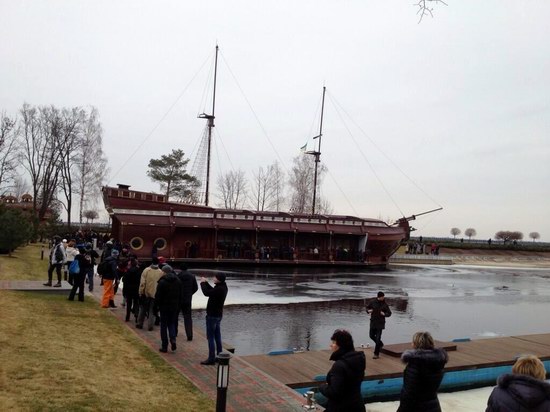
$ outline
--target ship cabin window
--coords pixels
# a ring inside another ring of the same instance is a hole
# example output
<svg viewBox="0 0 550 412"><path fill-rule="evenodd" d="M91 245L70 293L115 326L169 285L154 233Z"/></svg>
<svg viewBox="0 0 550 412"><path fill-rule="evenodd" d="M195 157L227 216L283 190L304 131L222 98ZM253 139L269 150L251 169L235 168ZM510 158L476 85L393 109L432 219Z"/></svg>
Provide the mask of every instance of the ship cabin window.
<svg viewBox="0 0 550 412"><path fill-rule="evenodd" d="M157 198L156 200L160 202L164 202L164 196L158 195L157 194Z"/></svg>
<svg viewBox="0 0 550 412"><path fill-rule="evenodd" d="M144 243L143 239L140 237L135 237L130 240L130 245L133 250L139 250L143 247Z"/></svg>
<svg viewBox="0 0 550 412"><path fill-rule="evenodd" d="M162 238L157 238L153 243L157 246L157 250L162 250L166 248L167 244L167 243L166 239Z"/></svg>
<svg viewBox="0 0 550 412"><path fill-rule="evenodd" d="M146 194L145 196L145 200L150 201L154 200L153 199L153 195L151 194Z"/></svg>
<svg viewBox="0 0 550 412"><path fill-rule="evenodd" d="M122 191L122 197L130 197L130 195L129 191Z"/></svg>

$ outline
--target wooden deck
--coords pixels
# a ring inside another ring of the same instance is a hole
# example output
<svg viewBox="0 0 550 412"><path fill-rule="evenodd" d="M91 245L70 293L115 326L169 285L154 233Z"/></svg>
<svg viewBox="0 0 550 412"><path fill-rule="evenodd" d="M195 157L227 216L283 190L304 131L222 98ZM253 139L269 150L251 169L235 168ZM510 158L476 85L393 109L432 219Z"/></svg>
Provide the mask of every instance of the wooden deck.
<svg viewBox="0 0 550 412"><path fill-rule="evenodd" d="M449 361L446 366L445 371L455 371L488 368L498 366L512 365L518 356L525 354L534 354L543 360L550 360L550 334L544 334L528 335L476 340L468 342L451 343L456 346L456 351L448 351ZM292 388L299 388L317 386L324 381L324 377L332 365L329 350L312 351L283 355L251 355L240 358L270 376ZM383 355L377 360L372 359L373 348L357 348L365 352L367 359L365 381L402 377L404 366L398 357Z"/></svg>

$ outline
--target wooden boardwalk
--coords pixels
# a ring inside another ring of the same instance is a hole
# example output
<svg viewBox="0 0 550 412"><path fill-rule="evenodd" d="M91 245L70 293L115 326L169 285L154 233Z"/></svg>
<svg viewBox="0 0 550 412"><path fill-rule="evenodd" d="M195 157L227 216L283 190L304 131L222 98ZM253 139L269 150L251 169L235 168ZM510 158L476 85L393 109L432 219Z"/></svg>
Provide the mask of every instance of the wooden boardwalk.
<svg viewBox="0 0 550 412"><path fill-rule="evenodd" d="M466 342L454 343L457 347L456 351L448 351L449 360L444 371L458 371L512 365L517 357L523 354L533 354L545 361L550 360L550 333L544 334L528 335L477 340ZM323 350L273 356L267 355L258 355L242 356L241 359L270 376L292 388L300 388L318 386L332 365L329 350ZM367 363L365 381L381 380L391 378L401 377L404 367L399 358L382 354L379 359L373 360L373 348L357 348L365 352ZM392 345L388 345L386 349L390 349Z"/></svg>

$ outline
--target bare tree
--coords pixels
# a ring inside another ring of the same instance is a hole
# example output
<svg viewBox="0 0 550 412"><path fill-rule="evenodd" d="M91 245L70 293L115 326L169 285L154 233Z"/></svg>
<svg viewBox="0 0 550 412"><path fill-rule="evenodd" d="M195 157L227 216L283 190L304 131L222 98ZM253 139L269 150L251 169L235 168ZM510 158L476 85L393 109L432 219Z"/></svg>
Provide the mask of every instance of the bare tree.
<svg viewBox="0 0 550 412"><path fill-rule="evenodd" d="M95 200L100 197L102 183L108 173L107 160L104 155L102 147L102 128L99 119L99 114L96 108L92 107L84 122L80 136L80 141L77 147L76 176L76 181L77 187L76 192L79 196L79 222L82 223L84 214L85 207L95 206Z"/></svg>
<svg viewBox="0 0 550 412"><path fill-rule="evenodd" d="M311 213L312 209L313 201L314 171L314 163L311 157L304 154L296 156L293 160L293 165L289 175L290 195L290 211L296 213ZM319 164L318 175L317 182L320 187L323 177L327 170L325 165ZM322 200L317 198L317 205L325 204L325 209L330 207L327 200ZM317 208L317 212L322 213L321 209Z"/></svg>
<svg viewBox="0 0 550 412"><path fill-rule="evenodd" d="M83 213L83 214L86 219L88 224L89 220L92 220L92 222L99 217L99 215L97 211L93 210L88 210Z"/></svg>
<svg viewBox="0 0 550 412"><path fill-rule="evenodd" d="M0 194L3 194L12 188L16 178L15 167L17 152L17 137L16 120L7 116L3 111L0 115Z"/></svg>
<svg viewBox="0 0 550 412"><path fill-rule="evenodd" d="M473 228L467 228L464 233L469 239L470 241L472 236L475 237L477 233L475 229Z"/></svg>
<svg viewBox="0 0 550 412"><path fill-rule="evenodd" d="M61 113L62 120L62 124L60 140L60 148L63 154L60 158L59 168L61 177L61 191L64 195L65 201L63 205L67 213L67 223L70 230L71 225L71 217L74 191L76 192L76 184L73 173L77 167L78 161L78 147L81 142L81 136L82 126L86 118L86 114L84 110L79 108L63 109Z"/></svg>
<svg viewBox="0 0 550 412"><path fill-rule="evenodd" d="M529 232L529 237L534 240L532 241L534 242L538 239L540 238L540 234L537 232L531 232L530 234Z"/></svg>
<svg viewBox="0 0 550 412"><path fill-rule="evenodd" d="M254 208L259 211L270 210L279 211L282 203L282 196L284 179L284 175L277 162L264 168L259 166L258 172L253 174L253 181L252 200Z"/></svg>
<svg viewBox="0 0 550 412"><path fill-rule="evenodd" d="M523 233L518 231L500 231L495 234L495 239L502 240L503 240L505 244L507 242L511 240L522 240L523 238Z"/></svg>
<svg viewBox="0 0 550 412"><path fill-rule="evenodd" d="M19 132L22 137L22 162L24 167L29 173L33 194L33 209L35 210L37 219L35 225L43 219L56 197L60 173L59 165L63 150L63 121L59 111L53 106L35 108L25 103L20 112L21 116Z"/></svg>
<svg viewBox="0 0 550 412"><path fill-rule="evenodd" d="M223 201L223 204L226 209L239 209L243 208L246 200L247 192L247 184L244 172L241 170L236 171L231 171L219 177L217 183L219 193L218 197Z"/></svg>
<svg viewBox="0 0 550 412"><path fill-rule="evenodd" d="M447 5L447 3L442 0L419 0L418 2L413 5L418 6L417 15L419 15L419 19L418 23L420 23L424 17L428 16L433 17L433 7L430 6L433 4L440 4Z"/></svg>
<svg viewBox="0 0 550 412"><path fill-rule="evenodd" d="M453 236L454 238L461 233L461 230L459 228L453 227L455 228L452 228L450 232Z"/></svg>

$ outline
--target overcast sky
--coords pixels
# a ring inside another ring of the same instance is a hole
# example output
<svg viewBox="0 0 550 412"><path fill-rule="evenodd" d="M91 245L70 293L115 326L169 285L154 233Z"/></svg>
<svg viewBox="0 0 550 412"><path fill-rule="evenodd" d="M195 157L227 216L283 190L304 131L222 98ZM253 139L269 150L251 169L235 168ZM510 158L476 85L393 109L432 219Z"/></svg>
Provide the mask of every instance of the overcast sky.
<svg viewBox="0 0 550 412"><path fill-rule="evenodd" d="M550 2L546 0L448 0L448 6L435 6L434 18L426 18L420 25L412 1L369 0L325 1L16 1L0 0L0 109L13 116L25 101L33 105L96 106L104 129L104 147L111 168L110 184L125 183L138 190L159 190L146 175L148 161L179 147L193 158L205 124L195 116L205 109L203 99L216 43L220 46L213 175L240 168L250 176L258 167L278 160L287 169L306 141L310 150L318 130L319 106L323 84L327 89L321 161L330 169L321 190L337 213L386 219L415 214L441 206L444 210L414 221L417 235L448 236L452 227L477 229L478 238L490 238L499 230L539 232L543 241L550 241Z"/></svg>

